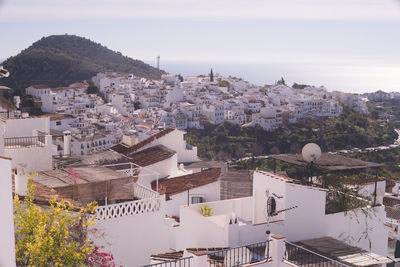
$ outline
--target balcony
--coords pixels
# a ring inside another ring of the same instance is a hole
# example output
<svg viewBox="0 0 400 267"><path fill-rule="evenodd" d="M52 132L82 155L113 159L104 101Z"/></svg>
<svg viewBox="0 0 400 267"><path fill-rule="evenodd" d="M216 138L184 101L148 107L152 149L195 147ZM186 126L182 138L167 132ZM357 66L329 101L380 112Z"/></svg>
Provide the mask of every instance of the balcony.
<svg viewBox="0 0 400 267"><path fill-rule="evenodd" d="M20 137L4 138L4 147L7 149L29 148L36 147L45 147L46 143L45 136L44 135L40 136Z"/></svg>
<svg viewBox="0 0 400 267"><path fill-rule="evenodd" d="M245 265L259 262L264 261L269 259L269 241L266 241L253 244L220 250L208 254L208 267L231 266L241 266Z"/></svg>
<svg viewBox="0 0 400 267"><path fill-rule="evenodd" d="M285 243L286 245L285 260L290 263L291 263L297 266L316 266L337 267L350 267L350 266L340 262L334 260L324 256L317 253L295 244L286 241Z"/></svg>
<svg viewBox="0 0 400 267"><path fill-rule="evenodd" d="M152 256L152 264L141 267L176 267L180 266L197 267L233 267L246 266L269 267L293 267L297 266L320 267L340 267L363 266L382 266L392 261L385 257L369 252L364 252L354 251L355 247L349 250L343 250L343 247L328 247L322 246L321 249L327 250L335 250L336 255L335 259L323 255L304 247L303 245L287 242L283 236L279 235L271 235L269 240L262 242L241 246L223 249L224 248L201 248L197 249L189 248L184 251L181 258L173 260L159 256L163 254Z"/></svg>

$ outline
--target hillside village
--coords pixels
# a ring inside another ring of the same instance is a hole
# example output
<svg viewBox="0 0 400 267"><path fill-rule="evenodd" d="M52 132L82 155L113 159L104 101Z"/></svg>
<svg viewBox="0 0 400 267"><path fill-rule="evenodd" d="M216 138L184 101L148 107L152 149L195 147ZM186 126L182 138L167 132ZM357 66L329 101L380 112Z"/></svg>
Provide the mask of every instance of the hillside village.
<svg viewBox="0 0 400 267"><path fill-rule="evenodd" d="M284 174L256 170L235 175L243 176L251 184L250 192L238 198L234 191L241 190L242 184L224 193L221 181L232 174L224 162L201 161L197 154L197 148L187 143L184 138L186 128L201 128L204 123L218 124L226 121L246 127L260 126L269 132L302 118L312 118L320 116L339 116L342 111L340 101L362 113L367 112L365 101L358 95L330 92L322 87L308 87L295 89L282 84L260 87L237 78L215 75L190 77L180 80L178 76L163 75L161 80L151 80L112 73L100 73L91 79L99 89L100 96L86 93L89 83L74 83L68 87L52 88L42 85L34 85L27 88L25 93L32 95L45 114L40 116L32 116L19 110L20 99L16 97L13 105L5 100L1 101L0 120L0 196L3 215L0 226L0 265L15 267L13 210L12 195L27 196L28 173L37 172L32 181L36 185L35 200L37 205L48 206L51 196L56 194L81 206L95 201L99 204L95 211L96 226L103 234L90 236L93 241L111 251L117 265L128 266L266 266L303 266L312 262L326 266L376 266L392 262L395 258L394 245L399 238L399 185L382 180L359 180L358 205L334 211L327 209L332 202L332 189L312 175L309 180L294 179ZM323 153L323 160L314 163L325 171L337 171L380 168L379 164ZM390 258L388 258L388 248L393 250ZM344 184L348 188L353 188L355 184Z"/></svg>
<svg viewBox="0 0 400 267"><path fill-rule="evenodd" d="M167 74L162 75L161 80L151 80L126 74L108 73L100 73L92 78L94 85L99 88L99 95L86 93L89 84L85 82L74 83L67 87L50 88L45 85L33 85L26 88L25 93L33 97L36 105L50 118L50 128L55 136L62 136L63 131L70 131L73 142L71 149L71 155L82 155L109 148L122 140L123 136L131 136L135 142L140 142L158 131L172 127L183 130L190 128L202 129L205 123L216 124L227 122L245 127L259 126L270 132L304 118L327 117L338 117L342 111L341 102L359 112L365 114L368 110L364 99L357 95L338 92L329 92L323 87L307 87L296 89L280 83L269 86L256 86L242 79L233 77L223 77L219 75L197 76L183 78ZM53 141L58 147L58 153L62 154L63 142L58 139ZM15 102L18 106L21 101L17 96Z"/></svg>

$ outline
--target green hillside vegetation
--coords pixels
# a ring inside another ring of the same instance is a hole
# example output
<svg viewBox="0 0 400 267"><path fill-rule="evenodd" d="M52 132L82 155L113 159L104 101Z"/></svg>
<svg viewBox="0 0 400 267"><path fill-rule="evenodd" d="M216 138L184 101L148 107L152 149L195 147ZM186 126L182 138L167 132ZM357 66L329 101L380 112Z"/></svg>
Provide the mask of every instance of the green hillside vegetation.
<svg viewBox="0 0 400 267"><path fill-rule="evenodd" d="M399 128L400 128L400 99L389 99L391 100L381 101L368 101L367 104L372 117L377 118L385 119L389 119L389 123L393 125L394 127Z"/></svg>
<svg viewBox="0 0 400 267"><path fill-rule="evenodd" d="M52 87L68 85L72 83L89 79L99 72L110 71L133 74L140 77L159 79L162 72L141 61L132 59L88 39L72 35L51 35L53 36L44 37L17 55L9 58L1 64L10 71L10 77L2 79L0 83L14 89L24 89L29 86L35 84L45 84Z"/></svg>
<svg viewBox="0 0 400 267"><path fill-rule="evenodd" d="M200 157L207 159L216 159L223 160L248 156L254 156L281 153L299 153L304 145L310 142L316 143L320 145L323 151L332 151L356 147L361 148L386 144L390 144L397 138L397 134L392 127L384 120L375 119L358 113L345 106L340 117L321 118L304 120L300 121L296 124L291 124L285 129L278 129L273 132L267 132L260 128L244 127L227 123L219 125L206 125L203 130L193 129L187 129L186 140L191 144L198 147L198 153Z"/></svg>

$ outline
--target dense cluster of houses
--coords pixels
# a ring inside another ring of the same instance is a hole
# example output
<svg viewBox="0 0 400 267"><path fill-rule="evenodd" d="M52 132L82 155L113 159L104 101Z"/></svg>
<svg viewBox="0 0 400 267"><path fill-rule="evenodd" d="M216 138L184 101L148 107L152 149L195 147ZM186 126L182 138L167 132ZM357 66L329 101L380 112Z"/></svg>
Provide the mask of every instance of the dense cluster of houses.
<svg viewBox="0 0 400 267"><path fill-rule="evenodd" d="M341 101L361 113L368 113L364 99L357 95L338 92L329 92L323 87L308 87L297 89L281 84L260 87L235 77L223 77L219 75L197 76L183 78L167 74L162 75L161 80L150 80L132 75L112 73L99 73L91 79L100 90L99 95L87 93L88 83L74 83L67 87L51 88L44 85L34 85L26 88L26 94L32 96L41 108L50 118L50 127L55 138L62 136L64 131L70 131L73 144L71 150L71 155L82 155L109 148L121 141L124 135L135 135L138 142L163 129L173 127L180 129L194 128L201 129L205 123L218 124L227 122L245 127L259 126L269 132L304 118L339 116L342 111ZM58 147L58 153L62 155L63 143L59 137L55 142Z"/></svg>

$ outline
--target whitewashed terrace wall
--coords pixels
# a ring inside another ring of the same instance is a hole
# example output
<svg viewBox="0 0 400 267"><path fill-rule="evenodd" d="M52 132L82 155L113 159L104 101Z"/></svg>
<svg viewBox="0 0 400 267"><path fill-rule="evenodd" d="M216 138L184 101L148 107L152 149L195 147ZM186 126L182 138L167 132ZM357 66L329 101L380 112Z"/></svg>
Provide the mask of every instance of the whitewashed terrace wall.
<svg viewBox="0 0 400 267"><path fill-rule="evenodd" d="M365 250L374 252L381 255L386 255L387 253L388 230L384 226L386 215L383 205L377 207L360 209L352 211L326 215L324 224L326 228L326 235L342 240L351 245L363 248ZM368 237L365 236L365 231L369 228L368 233ZM369 242L371 240L371 248Z"/></svg>
<svg viewBox="0 0 400 267"><path fill-rule="evenodd" d="M14 233L13 213L12 190L11 163L10 159L0 158L0 208L2 216L0 223L0 266L15 266L15 256Z"/></svg>
<svg viewBox="0 0 400 267"><path fill-rule="evenodd" d="M206 202L220 200L220 181L218 181L202 186L194 188L189 190L189 201L191 202L192 197L203 197ZM166 211L167 215L174 216L179 216L180 205L187 205L188 197L188 192L184 190L184 192L171 196L171 199L166 201ZM191 204L191 208L195 207L197 207L193 209L198 209L198 204L193 204L193 207Z"/></svg>
<svg viewBox="0 0 400 267"><path fill-rule="evenodd" d="M99 206L96 210L96 219L99 221L112 219L141 214L155 212L160 211L161 207L161 197L155 198L147 198L134 201L125 202L121 203L107 205L103 206Z"/></svg>
<svg viewBox="0 0 400 267"><path fill-rule="evenodd" d="M17 137L25 137L32 136L33 130L36 129L42 132L49 133L50 129L50 122L49 117L29 117L31 118L10 119L6 120L6 125L4 138Z"/></svg>
<svg viewBox="0 0 400 267"><path fill-rule="evenodd" d="M295 241L321 237L326 236L325 229L326 229L325 212L326 192L322 189L286 183L286 208L297 206L297 208L285 212L285 232L283 233L287 238L288 241Z"/></svg>
<svg viewBox="0 0 400 267"><path fill-rule="evenodd" d="M114 256L116 265L119 266L135 267L149 264L151 255L162 252L169 251L168 226L165 221L165 213L163 209L163 205L161 202L161 207L159 211L149 212L115 218L106 220L98 221L95 227L99 229L97 233L104 233L103 237L99 235L90 237L94 241L96 245L103 245L106 247L105 251L110 251Z"/></svg>
<svg viewBox="0 0 400 267"><path fill-rule="evenodd" d="M203 217L200 213L191 209L186 206L180 206L180 219L181 223L177 230L176 241L176 250L182 250L190 247L194 248L199 247L228 247L228 229L215 223L211 221L207 217ZM226 219L230 222L228 216Z"/></svg>
<svg viewBox="0 0 400 267"><path fill-rule="evenodd" d="M34 172L52 170L53 168L52 163L52 159L53 151L51 146L46 146L42 147L23 148L11 149L5 149L4 152L5 156L12 158L12 168L16 168L17 164L26 164L27 168L27 172Z"/></svg>
<svg viewBox="0 0 400 267"><path fill-rule="evenodd" d="M253 202L253 197L246 197L242 198L232 199L204 203L194 204L189 207L194 210L199 211L201 206L205 204L212 209L213 215L230 214L235 213L236 216L244 219L250 221L252 220L252 211L251 207Z"/></svg>
<svg viewBox="0 0 400 267"><path fill-rule="evenodd" d="M133 191L134 197L138 198L139 199L154 198L158 198L159 196L158 192L154 191L150 188L144 186L137 183L134 183L133 186Z"/></svg>

